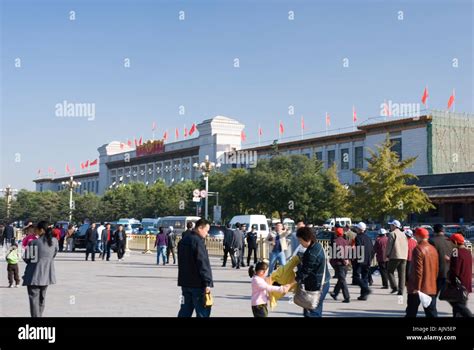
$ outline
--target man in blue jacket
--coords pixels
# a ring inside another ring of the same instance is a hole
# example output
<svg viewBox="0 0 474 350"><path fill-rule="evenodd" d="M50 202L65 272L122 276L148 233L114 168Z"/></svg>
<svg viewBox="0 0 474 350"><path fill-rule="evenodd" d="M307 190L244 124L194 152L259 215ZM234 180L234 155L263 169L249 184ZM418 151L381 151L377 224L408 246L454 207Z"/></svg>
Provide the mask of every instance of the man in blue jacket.
<svg viewBox="0 0 474 350"><path fill-rule="evenodd" d="M212 271L206 246L205 245L205 238L208 234L210 226L209 222L205 219L201 219L196 222L194 231L184 237L178 244L178 284L182 289L182 294L181 307L177 317L191 317L195 309L197 317L209 317L211 312L211 307L205 305L206 294L210 294L210 289L213 285Z"/></svg>

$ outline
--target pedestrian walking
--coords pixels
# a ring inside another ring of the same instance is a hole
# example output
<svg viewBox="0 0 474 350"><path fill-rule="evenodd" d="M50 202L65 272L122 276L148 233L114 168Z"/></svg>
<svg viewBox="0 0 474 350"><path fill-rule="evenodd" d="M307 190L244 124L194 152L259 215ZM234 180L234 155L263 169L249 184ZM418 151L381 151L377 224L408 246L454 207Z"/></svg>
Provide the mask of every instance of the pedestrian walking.
<svg viewBox="0 0 474 350"><path fill-rule="evenodd" d="M429 305L423 305L426 317L437 317L436 301L436 280L439 272L438 263L438 254L436 250L432 245L428 243L429 233L425 228L417 228L415 231L415 237L418 243L413 251L412 260L412 264L409 273L409 277L407 285L407 300L406 317L416 317L421 300L420 295L425 299L427 294L431 299Z"/></svg>
<svg viewBox="0 0 474 350"><path fill-rule="evenodd" d="M414 249L417 245L418 244L415 238L413 238L413 231L409 229L408 229L404 231L404 233L407 239L408 249L407 261L406 266L406 282L408 282L408 274L411 267L412 258L412 254Z"/></svg>
<svg viewBox="0 0 474 350"><path fill-rule="evenodd" d="M106 223L105 228L102 232L101 238L103 249L102 259L103 261L105 257L107 262L110 260L111 251L112 247L114 234L111 228L111 223Z"/></svg>
<svg viewBox="0 0 474 350"><path fill-rule="evenodd" d="M25 249L31 241L37 239L37 238L34 225L31 223L30 223L23 229L26 235L25 236L22 241L22 248Z"/></svg>
<svg viewBox="0 0 474 350"><path fill-rule="evenodd" d="M171 253L173 260L173 264L176 264L176 258L175 254L176 244L176 234L172 226L170 226L167 235L167 243L166 260L169 265L170 261L169 258Z"/></svg>
<svg viewBox="0 0 474 350"><path fill-rule="evenodd" d="M7 223L4 230L4 244L7 250L11 247L10 246L14 241L14 236L15 234L13 224L12 222L7 222Z"/></svg>
<svg viewBox="0 0 474 350"><path fill-rule="evenodd" d="M75 229L74 225L70 224L69 223L68 228L66 234L66 251L68 252L72 252L74 243L74 237Z"/></svg>
<svg viewBox="0 0 474 350"><path fill-rule="evenodd" d="M233 240L234 232L231 228L231 224L227 223L225 228L224 230L223 249L224 253L223 258L223 262L222 267L226 267L227 259L228 255L230 255L232 265L232 269L236 267L236 263L233 250Z"/></svg>
<svg viewBox="0 0 474 350"><path fill-rule="evenodd" d="M236 222L236 228L233 232L233 237L232 246L233 254L235 258L235 268L239 270L242 263L243 256L242 253L242 246L243 242L242 238L242 234L240 230L240 224Z"/></svg>
<svg viewBox="0 0 474 350"><path fill-rule="evenodd" d="M18 288L20 283L18 263L19 259L20 259L18 249L18 245L15 243L13 243L8 251L6 255L7 267L7 272L9 285L9 289L13 287L13 282L15 282L15 287Z"/></svg>
<svg viewBox="0 0 474 350"><path fill-rule="evenodd" d="M328 268L327 265L326 256L322 245L316 241L316 238L312 231L309 227L303 227L298 229L296 234L300 244L306 249L303 255L301 263L296 274L296 280L298 284L303 285L306 291L321 291L319 302L317 307L313 309L304 309L303 314L306 317L322 317L324 299L329 290L330 284L330 274L326 272Z"/></svg>
<svg viewBox="0 0 474 350"><path fill-rule="evenodd" d="M157 260L156 264L159 265L161 255L163 264L164 265L167 263L166 254L168 243L168 238L164 231L163 227L159 227L159 232L156 237L155 243L155 247L157 251Z"/></svg>
<svg viewBox="0 0 474 350"><path fill-rule="evenodd" d="M436 224L432 227L434 232L433 236L428 242L433 245L438 253L439 263L438 261L439 272L436 283L437 287L437 291L436 296L439 296L439 293L445 288L447 281L447 275L450 268L450 260L453 250L455 246L451 240L445 235L444 228L443 224ZM435 299L435 307L437 301Z"/></svg>
<svg viewBox="0 0 474 350"><path fill-rule="evenodd" d="M346 280L346 276L349 263L348 256L348 250L350 247L347 241L343 236L345 231L341 228L337 228L335 231L336 235L336 238L333 243L332 250L332 257L329 262L334 269L337 282L332 293L330 293L331 297L336 301L340 291L342 291L343 299L344 303L350 303L350 296Z"/></svg>
<svg viewBox="0 0 474 350"><path fill-rule="evenodd" d="M369 277L371 262L373 254L373 247L372 240L367 236L366 231L366 224L363 222L359 222L356 226L357 236L355 242L356 252L361 255L357 256L356 265L356 282L360 287L361 291L358 300L365 301L372 292L369 286Z"/></svg>
<svg viewBox="0 0 474 350"><path fill-rule="evenodd" d="M241 267L246 267L245 263L244 262L245 253L246 239L246 234L247 234L246 230L246 226L245 224L241 224L240 227L240 233L242 242L241 249L241 260L240 258Z"/></svg>
<svg viewBox="0 0 474 350"><path fill-rule="evenodd" d="M381 228L378 233L378 236L374 244L374 252L377 262L382 281L382 285L381 289L388 289L388 276L387 265L388 259L386 255L386 250L388 241L388 237L386 236L387 232L384 228Z"/></svg>
<svg viewBox="0 0 474 350"><path fill-rule="evenodd" d="M401 230L401 225L398 220L389 221L390 231L388 235L387 253L386 253L389 260L388 265L389 283L392 290L391 293L396 293L403 296L403 292L406 281L405 272L406 274L406 263L408 255L408 243L406 237ZM396 283L395 276L395 271L397 271L398 277L398 284Z"/></svg>
<svg viewBox="0 0 474 350"><path fill-rule="evenodd" d="M53 237L57 239L58 241L58 245L59 243L59 241L61 237L61 233L60 226L59 224L56 224L53 229L52 231Z"/></svg>
<svg viewBox="0 0 474 350"><path fill-rule="evenodd" d="M59 249L57 239L52 236L52 230L45 221L40 221L36 226L36 233L38 239L31 241L28 245L24 259L27 265L26 266L23 278L23 285L27 287L30 305L30 312L32 317L42 317L45 306L46 293L48 286L56 283L54 259Z"/></svg>
<svg viewBox="0 0 474 350"><path fill-rule="evenodd" d="M472 292L472 256L470 251L465 246L465 240L462 234L456 233L449 238L455 247L450 257L450 267L448 273L448 278L452 286L456 286L456 278L460 281L461 285L465 288L468 294ZM464 300L460 299L460 300L450 302L453 309L453 317L471 317L473 316L467 305L468 299Z"/></svg>
<svg viewBox="0 0 474 350"><path fill-rule="evenodd" d="M102 239L102 235L103 231L105 228L104 222L101 222L99 226L98 228L97 226L97 235L98 239L97 240L95 249L99 254L99 258L101 258L104 252L104 248Z"/></svg>
<svg viewBox="0 0 474 350"><path fill-rule="evenodd" d="M118 261L123 261L123 257L125 253L125 249L127 236L123 226L124 225L120 224L114 234L114 243L116 247L117 253Z"/></svg>
<svg viewBox="0 0 474 350"><path fill-rule="evenodd" d="M252 288L251 305L253 316L257 318L266 317L268 316L268 293L273 292L277 292L281 293L286 294L292 286L292 284L288 284L283 286L275 286L268 284L265 278L268 271L268 263L261 261L256 264L255 268L252 264L249 268L249 275L252 279L251 286Z"/></svg>
<svg viewBox="0 0 474 350"><path fill-rule="evenodd" d="M91 257L91 261L95 261L95 252L96 244L98 237L98 235L95 222L94 224L93 222L87 230L85 235L86 247L86 253L85 260L88 261L89 255L90 253Z"/></svg>
<svg viewBox="0 0 474 350"><path fill-rule="evenodd" d="M283 224L279 221L275 226L275 233L271 233L267 236L267 240L269 243L271 250L270 254L269 271L269 276L273 272L276 261L281 265L286 265L286 259L285 252L287 248L287 244L286 239L287 234L283 230Z"/></svg>
<svg viewBox="0 0 474 350"><path fill-rule="evenodd" d="M194 222L190 221L189 220L186 224L186 229L187 227L186 231L184 231L181 235L181 239L182 239L187 235L191 233L194 227Z"/></svg>
<svg viewBox="0 0 474 350"><path fill-rule="evenodd" d="M210 226L209 222L205 219L201 219L196 222L194 231L178 242L178 285L182 290L182 300L181 307L178 313L178 317L191 317L195 309L197 317L209 317L211 312L212 306L210 294L213 283L212 273L208 253L205 244L205 239L208 234Z"/></svg>

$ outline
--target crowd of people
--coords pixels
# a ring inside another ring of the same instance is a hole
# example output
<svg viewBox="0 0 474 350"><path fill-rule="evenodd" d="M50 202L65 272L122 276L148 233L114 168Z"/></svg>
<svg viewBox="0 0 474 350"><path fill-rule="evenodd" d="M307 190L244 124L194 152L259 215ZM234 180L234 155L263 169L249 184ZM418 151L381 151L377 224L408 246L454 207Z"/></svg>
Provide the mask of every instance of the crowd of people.
<svg viewBox="0 0 474 350"><path fill-rule="evenodd" d="M421 303L427 317L437 317L437 299L446 300L452 305L453 316L473 317L467 305L467 295L472 292L472 256L470 250L465 247L462 233L445 236L443 225L435 224L432 238L426 228L404 229L398 219L387 223L388 230L381 227L374 243L367 233L367 225L361 221L353 227L335 227L328 247L324 247L317 239L314 230L303 222L298 222L292 232L278 222L265 239L269 249L269 259L258 260L257 253L259 239L255 226L247 229L246 225L237 223L234 229L228 224L224 230L223 249L224 253L222 267L226 267L228 256L234 269L249 266L252 314L256 317L267 317L271 293L282 296L292 291L298 296L316 300L310 307L302 306L304 317L322 317L325 297L328 293L336 301L341 293L345 304L351 302L347 279L348 272L352 269L352 284L360 288L359 301L367 301L372 291L372 275L378 269L382 282L381 288L402 298L406 294L406 317L416 317ZM43 313L48 285L56 283L54 260L57 253L63 251L64 245L69 252L74 229L71 225L66 229L42 221L34 225L29 221L24 228L24 236L21 241L22 255L10 224L4 226L1 242L6 250L7 269L9 288L20 286L19 260L23 259L26 264L22 285L27 286L31 317L40 317ZM182 290L182 301L178 317L190 317L195 310L198 317L210 317L212 306L211 289L213 285L212 270L205 242L210 226L207 220L201 219L195 223L189 222L178 243L178 236L172 227L160 227L154 244L157 249L157 263L170 264L170 254L174 264L178 263L178 285ZM99 251L99 258L110 260L111 251L115 250L119 261L123 260L127 236L122 224L112 231L110 223L102 223L97 227L93 222L87 230L85 260L95 260L95 254ZM331 277L329 265L333 267L335 283L331 292ZM247 247L247 253L245 265L245 251Z"/></svg>

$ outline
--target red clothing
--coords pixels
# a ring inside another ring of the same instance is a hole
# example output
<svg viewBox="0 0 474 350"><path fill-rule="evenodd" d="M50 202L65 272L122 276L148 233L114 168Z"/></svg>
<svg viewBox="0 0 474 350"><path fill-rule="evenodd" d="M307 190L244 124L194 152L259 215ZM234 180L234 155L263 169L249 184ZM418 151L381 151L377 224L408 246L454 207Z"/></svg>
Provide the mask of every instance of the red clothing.
<svg viewBox="0 0 474 350"><path fill-rule="evenodd" d="M61 234L61 230L57 228L54 228L52 231L52 233L53 237L55 237L59 242Z"/></svg>
<svg viewBox="0 0 474 350"><path fill-rule="evenodd" d="M412 260L412 256L414 248L417 246L417 241L415 239L411 238L407 238L408 244L408 254L407 261L411 261Z"/></svg>
<svg viewBox="0 0 474 350"><path fill-rule="evenodd" d="M471 254L469 250L464 248L459 248L454 250L451 256L450 261L450 268L448 273L448 277L449 277L453 283L454 277L458 277L463 285L470 294L472 291L472 258Z"/></svg>
<svg viewBox="0 0 474 350"><path fill-rule="evenodd" d="M377 262L379 263L386 262L389 260L386 256L386 250L388 242L388 238L385 234L384 236L380 236L376 238L376 241L374 245L374 251L376 255Z"/></svg>

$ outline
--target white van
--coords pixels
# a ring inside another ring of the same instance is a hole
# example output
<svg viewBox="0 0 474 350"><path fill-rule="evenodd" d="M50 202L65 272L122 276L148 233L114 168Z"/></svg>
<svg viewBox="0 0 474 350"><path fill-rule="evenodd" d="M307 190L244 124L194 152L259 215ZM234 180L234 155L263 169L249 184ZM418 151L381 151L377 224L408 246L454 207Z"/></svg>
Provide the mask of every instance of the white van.
<svg viewBox="0 0 474 350"><path fill-rule="evenodd" d="M324 228L328 229L332 229L334 228L336 223L338 223L341 227L345 227L347 225L352 226L352 223L350 218L333 218L326 220L324 224L323 225Z"/></svg>
<svg viewBox="0 0 474 350"><path fill-rule="evenodd" d="M267 237L269 230L267 219L265 215L237 215L232 218L230 222L232 229L236 229L235 224L238 223L246 225L248 232L252 227L252 226L256 225L256 229L259 237Z"/></svg>
<svg viewBox="0 0 474 350"><path fill-rule="evenodd" d="M136 233L141 223L139 220L132 218L131 219L127 218L120 218L117 223L117 227L119 225L123 225L124 230L127 235Z"/></svg>

